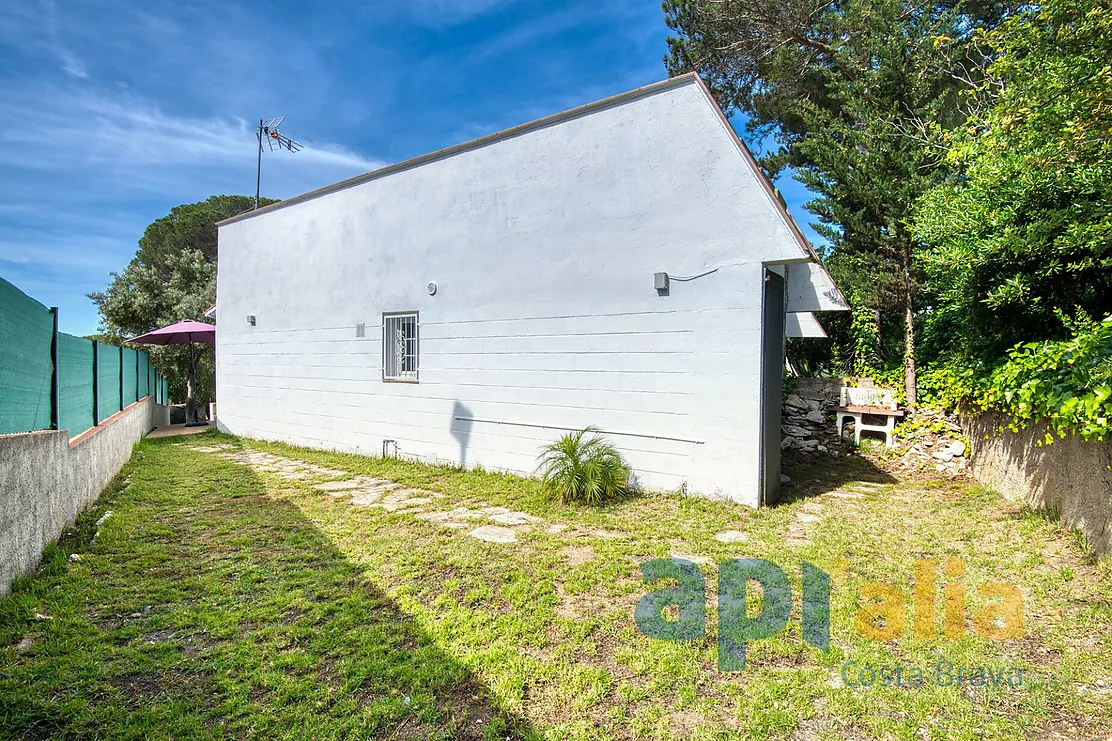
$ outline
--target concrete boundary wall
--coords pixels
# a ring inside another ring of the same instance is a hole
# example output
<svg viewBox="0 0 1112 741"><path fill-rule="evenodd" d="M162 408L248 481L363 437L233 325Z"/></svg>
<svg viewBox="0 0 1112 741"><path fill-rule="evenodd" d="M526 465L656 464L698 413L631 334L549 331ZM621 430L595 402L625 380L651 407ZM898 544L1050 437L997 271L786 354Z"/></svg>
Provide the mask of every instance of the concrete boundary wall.
<svg viewBox="0 0 1112 741"><path fill-rule="evenodd" d="M15 578L33 570L39 563L43 550L73 523L80 512L94 502L130 457L135 443L154 427L168 424L168 410L148 396L131 405L72 440L67 430L0 435L0 596L7 595Z"/></svg>
<svg viewBox="0 0 1112 741"><path fill-rule="evenodd" d="M1048 431L1044 424L1036 424L1015 433L1002 428L1007 419L992 413L963 419L963 426L972 445L971 466L973 474L979 482L998 491L1008 499L1021 500L1058 516L1063 524L1085 534L1095 552L1102 555L1112 552L1112 442L1088 442L1076 437L1057 439L1050 445L1039 445Z"/></svg>

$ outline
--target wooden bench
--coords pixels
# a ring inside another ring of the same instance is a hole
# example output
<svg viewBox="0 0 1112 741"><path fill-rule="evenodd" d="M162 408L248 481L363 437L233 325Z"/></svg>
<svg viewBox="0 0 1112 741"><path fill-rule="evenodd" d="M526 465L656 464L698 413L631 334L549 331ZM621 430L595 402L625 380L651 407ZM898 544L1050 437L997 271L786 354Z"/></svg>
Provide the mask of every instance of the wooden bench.
<svg viewBox="0 0 1112 741"><path fill-rule="evenodd" d="M872 388L842 387L840 398L840 405L835 408L837 423L837 430L840 437L846 419L852 418L855 424L854 443L859 445L862 431L872 431L884 434L887 447L893 447L894 443L892 435L896 420L904 416L905 412L898 409L892 391L885 389ZM865 416L884 417L886 422L882 425L870 424L865 423Z"/></svg>

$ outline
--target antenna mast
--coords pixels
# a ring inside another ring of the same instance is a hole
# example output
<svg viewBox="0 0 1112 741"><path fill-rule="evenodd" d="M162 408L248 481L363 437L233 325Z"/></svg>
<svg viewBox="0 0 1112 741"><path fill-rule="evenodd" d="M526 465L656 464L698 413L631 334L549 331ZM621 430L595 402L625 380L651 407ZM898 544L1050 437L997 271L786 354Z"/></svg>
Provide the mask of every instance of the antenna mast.
<svg viewBox="0 0 1112 741"><path fill-rule="evenodd" d="M255 205L255 209L259 208L261 181L261 164L265 141L270 151L283 149L292 153L302 150L303 146L297 142L279 133L279 127L284 120L284 116L268 120L260 119L256 132L258 145L257 154L257 171Z"/></svg>

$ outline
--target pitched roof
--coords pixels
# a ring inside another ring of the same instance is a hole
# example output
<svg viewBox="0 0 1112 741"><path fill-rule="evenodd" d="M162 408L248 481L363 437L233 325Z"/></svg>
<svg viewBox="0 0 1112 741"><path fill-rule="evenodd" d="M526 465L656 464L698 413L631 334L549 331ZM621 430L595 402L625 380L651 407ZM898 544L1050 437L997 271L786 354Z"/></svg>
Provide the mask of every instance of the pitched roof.
<svg viewBox="0 0 1112 741"><path fill-rule="evenodd" d="M267 206L230 217L217 223L218 227L261 216L274 211L452 156L622 104L675 87L688 84L697 85L718 115L722 124L761 185L773 206L781 216L806 256L818 262L818 256L788 211L775 188L760 168L750 150L738 136L712 94L696 72L681 75L560 112L462 143L454 145L371 171Z"/></svg>

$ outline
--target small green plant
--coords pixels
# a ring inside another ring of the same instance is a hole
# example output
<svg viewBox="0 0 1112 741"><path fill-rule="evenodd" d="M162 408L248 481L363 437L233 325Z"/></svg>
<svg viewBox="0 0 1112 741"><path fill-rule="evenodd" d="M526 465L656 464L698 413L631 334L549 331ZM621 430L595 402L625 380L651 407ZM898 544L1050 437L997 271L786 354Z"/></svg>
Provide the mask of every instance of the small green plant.
<svg viewBox="0 0 1112 741"><path fill-rule="evenodd" d="M630 475L628 467L617 450L600 435L596 427L588 427L580 431L569 433L542 448L538 460L538 469L542 476L542 487L546 494L562 503L579 502L592 505L619 498L627 489Z"/></svg>

